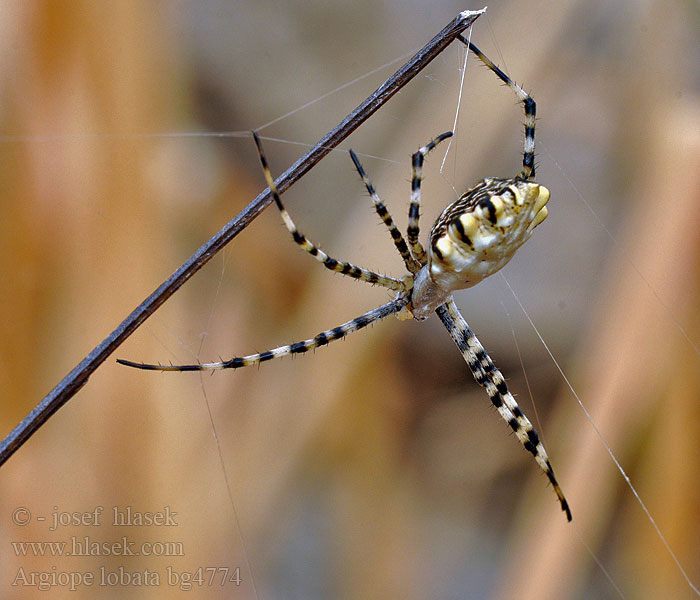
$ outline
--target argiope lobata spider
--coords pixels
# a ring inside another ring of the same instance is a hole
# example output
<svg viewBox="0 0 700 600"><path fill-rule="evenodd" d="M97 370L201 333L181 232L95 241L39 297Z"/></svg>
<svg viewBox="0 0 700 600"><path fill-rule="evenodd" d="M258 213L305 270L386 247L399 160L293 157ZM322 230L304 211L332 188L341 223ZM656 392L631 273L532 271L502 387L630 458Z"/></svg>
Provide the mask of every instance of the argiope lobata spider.
<svg viewBox="0 0 700 600"><path fill-rule="evenodd" d="M535 101L468 40L457 36L481 61L515 92L524 106L526 120L522 171L512 179L486 178L444 209L431 230L427 251L419 241L420 189L424 159L437 144L452 136L452 132L442 133L412 156L412 186L406 239L400 232L376 192L354 152L350 149L350 155L379 216L387 227L408 271L402 279L385 276L330 257L298 230L282 203L273 180L258 135L253 133L266 179L285 224L296 243L330 270L395 291L394 300L335 328L320 333L312 338L263 352L219 362L187 365L166 365L146 364L118 359L121 364L147 370L174 371L197 371L246 367L291 354L306 352L342 338L393 313L399 313L399 318L426 319L435 311L462 354L478 384L485 388L493 404L523 445L533 456L552 484L568 520L572 518L568 504L556 479L546 451L531 423L518 406L503 377L455 305L451 294L456 290L472 287L507 264L517 249L532 235L533 229L546 218L549 191L535 182Z"/></svg>

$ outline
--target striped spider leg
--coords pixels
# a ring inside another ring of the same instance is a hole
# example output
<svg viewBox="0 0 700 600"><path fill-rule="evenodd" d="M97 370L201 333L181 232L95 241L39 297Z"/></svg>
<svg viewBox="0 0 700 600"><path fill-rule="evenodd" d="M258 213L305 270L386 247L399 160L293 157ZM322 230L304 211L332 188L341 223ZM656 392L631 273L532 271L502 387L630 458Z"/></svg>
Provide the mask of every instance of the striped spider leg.
<svg viewBox="0 0 700 600"><path fill-rule="evenodd" d="M534 182L535 102L475 46L460 36L460 40L491 70L517 94L524 106L526 116L523 167L518 175L510 179L486 178L445 208L430 231L427 250L419 241L420 195L424 158L437 144L452 136L452 132L441 134L412 156L412 178L407 230L405 239L374 189L355 153L351 150L350 155L381 219L387 227L409 273L401 279L388 277L331 257L299 231L283 205L271 175L258 135L253 134L267 183L286 226L296 243L328 269L397 292L394 300L344 324L302 341L263 352L218 362L186 365L167 365L147 364L118 359L121 364L147 370L174 371L194 371L241 368L290 354L303 353L342 338L393 313L402 318L426 319L435 311L466 361L477 383L483 387L499 413L512 429L523 446L530 452L553 486L567 519L571 521L571 512L555 476L547 454L531 423L519 408L504 379L454 304L452 293L475 285L504 266L547 215L548 189Z"/></svg>

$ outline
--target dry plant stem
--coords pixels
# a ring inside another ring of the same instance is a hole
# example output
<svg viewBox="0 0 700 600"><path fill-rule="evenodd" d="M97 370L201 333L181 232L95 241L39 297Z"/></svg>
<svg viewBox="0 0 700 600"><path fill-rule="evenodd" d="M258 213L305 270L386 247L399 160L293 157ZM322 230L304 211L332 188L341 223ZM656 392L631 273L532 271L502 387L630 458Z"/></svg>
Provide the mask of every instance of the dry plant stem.
<svg viewBox="0 0 700 600"><path fill-rule="evenodd" d="M0 444L0 466L11 456L60 408L85 384L93 371L159 307L182 285L230 241L243 230L271 203L272 198L269 188L256 197L249 205L203 245L179 268L146 299L105 339L86 356L18 425ZM388 100L411 80L486 10L464 11L458 15L427 44L340 123L320 140L314 147L276 180L277 189L281 194L310 170L324 157L373 114Z"/></svg>

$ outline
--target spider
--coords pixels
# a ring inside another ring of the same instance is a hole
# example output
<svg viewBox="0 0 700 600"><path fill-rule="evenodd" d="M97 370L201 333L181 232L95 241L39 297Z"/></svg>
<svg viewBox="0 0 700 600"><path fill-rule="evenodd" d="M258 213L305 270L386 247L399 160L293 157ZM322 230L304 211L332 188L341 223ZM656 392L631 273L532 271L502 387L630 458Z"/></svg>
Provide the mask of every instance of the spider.
<svg viewBox="0 0 700 600"><path fill-rule="evenodd" d="M507 264L519 247L529 239L535 227L546 218L550 191L535 182L535 101L472 43L459 35L460 40L503 82L516 93L525 110L525 134L522 170L513 178L485 178L445 208L431 229L427 250L419 241L419 215L422 174L425 157L439 143L452 136L452 132L443 133L413 154L411 190L406 238L399 230L378 195L354 152L350 149L350 156L373 202L375 210L387 228L409 273L400 279L380 274L331 257L299 231L281 201L257 133L253 134L266 180L285 225L298 245L330 270L396 292L394 300L332 329L324 331L312 338L263 352L219 362L184 365L147 364L118 359L119 364L146 370L175 371L197 371L246 367L291 354L304 353L344 337L394 313L401 319L411 318L423 320L436 313L462 354L477 383L485 389L492 403L523 445L532 455L551 483L568 521L572 519L570 509L558 483L545 449L531 423L521 410L509 390L505 380L455 305L452 294L456 290L472 287Z"/></svg>

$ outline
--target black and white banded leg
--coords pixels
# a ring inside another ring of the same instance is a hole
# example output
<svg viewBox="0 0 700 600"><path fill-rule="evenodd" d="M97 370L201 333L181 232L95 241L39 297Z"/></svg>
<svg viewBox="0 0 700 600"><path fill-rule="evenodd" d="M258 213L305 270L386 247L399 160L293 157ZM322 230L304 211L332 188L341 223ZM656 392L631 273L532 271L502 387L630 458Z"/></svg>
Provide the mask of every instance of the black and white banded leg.
<svg viewBox="0 0 700 600"><path fill-rule="evenodd" d="M420 205L421 195L420 190L422 178L423 166L425 157L437 144L446 139L452 137L453 132L447 132L440 135L413 154L412 163L411 199L409 209L409 217L407 231L408 243L413 255L420 264L425 264L427 256L422 245L418 240L419 232Z"/></svg>
<svg viewBox="0 0 700 600"><path fill-rule="evenodd" d="M456 36L462 42L500 79L511 89L515 92L518 97L523 104L525 115L525 134L523 160L523 167L517 178L527 180L535 177L535 139L536 105L535 100L519 86L473 44L461 35Z"/></svg>
<svg viewBox="0 0 700 600"><path fill-rule="evenodd" d="M491 401L502 417L508 424L527 451L531 453L548 478L553 487L568 521L572 519L571 511L558 483L546 451L531 423L521 410L508 388L502 373L497 368L455 305L453 299L439 307L436 312L466 361L477 383L485 389Z"/></svg>
<svg viewBox="0 0 700 600"><path fill-rule="evenodd" d="M407 303L407 299L403 298L389 302L335 328L321 332L312 338L258 353L241 357L235 357L225 361L187 365L166 365L138 363L122 359L116 359L119 364L146 370L169 371L202 371L232 369L256 365L263 362L288 355L305 353L309 351L326 345L333 341L341 339L352 333L403 309Z"/></svg>
<svg viewBox="0 0 700 600"><path fill-rule="evenodd" d="M398 228L395 224L387 208L379 197L359 160L353 150L348 151L355 166L373 202L376 211L379 216L388 229L396 247L403 260L406 267L410 273L414 273L421 269L422 264L412 255L403 236Z"/></svg>

